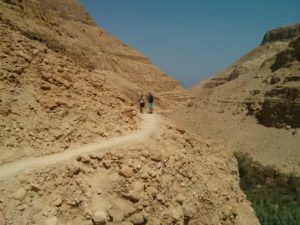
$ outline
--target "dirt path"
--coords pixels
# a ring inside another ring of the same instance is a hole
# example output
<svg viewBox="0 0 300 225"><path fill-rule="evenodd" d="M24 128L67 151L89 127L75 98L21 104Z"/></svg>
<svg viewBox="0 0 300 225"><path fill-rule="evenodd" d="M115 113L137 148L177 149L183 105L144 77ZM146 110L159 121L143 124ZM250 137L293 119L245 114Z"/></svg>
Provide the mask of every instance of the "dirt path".
<svg viewBox="0 0 300 225"><path fill-rule="evenodd" d="M89 144L80 147L75 149L70 149L66 151L59 153L33 158L29 158L20 160L0 166L0 180L4 180L6 178L35 168L42 167L59 162L68 160L80 154L84 153L88 153L92 152L106 149L118 146L123 145L137 144L150 137L153 132L157 126L157 115L153 114L144 114L141 129L131 134L102 141L97 143Z"/></svg>

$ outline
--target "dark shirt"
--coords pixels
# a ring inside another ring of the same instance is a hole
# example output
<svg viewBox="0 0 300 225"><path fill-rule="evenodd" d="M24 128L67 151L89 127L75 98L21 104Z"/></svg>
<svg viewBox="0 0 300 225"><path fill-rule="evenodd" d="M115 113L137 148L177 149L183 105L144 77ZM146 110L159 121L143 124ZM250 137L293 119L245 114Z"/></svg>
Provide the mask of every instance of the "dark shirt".
<svg viewBox="0 0 300 225"><path fill-rule="evenodd" d="M149 103L153 103L154 101L154 99L153 95L148 95L147 99Z"/></svg>

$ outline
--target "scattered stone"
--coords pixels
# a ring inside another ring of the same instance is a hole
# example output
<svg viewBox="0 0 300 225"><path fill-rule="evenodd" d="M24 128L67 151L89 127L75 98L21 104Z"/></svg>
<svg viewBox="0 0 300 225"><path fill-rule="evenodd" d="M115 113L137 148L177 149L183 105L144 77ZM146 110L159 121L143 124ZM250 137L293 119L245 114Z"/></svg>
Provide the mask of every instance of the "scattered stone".
<svg viewBox="0 0 300 225"><path fill-rule="evenodd" d="M144 182L136 181L131 187L128 193L123 194L123 196L135 202L140 200L141 199L145 197L145 184L143 183Z"/></svg>
<svg viewBox="0 0 300 225"><path fill-rule="evenodd" d="M101 160L102 160L104 155L102 154L90 153L89 157L92 159L96 159L100 161Z"/></svg>
<svg viewBox="0 0 300 225"><path fill-rule="evenodd" d="M98 211L94 212L92 216L92 220L94 224L95 225L105 225L107 221L107 215L105 211Z"/></svg>
<svg viewBox="0 0 300 225"><path fill-rule="evenodd" d="M142 213L135 213L137 214L133 214L130 219L130 221L134 224L138 224L136 225L143 224L145 221L145 219Z"/></svg>
<svg viewBox="0 0 300 225"><path fill-rule="evenodd" d="M176 128L176 129L179 133L184 134L186 133L186 130L180 128Z"/></svg>
<svg viewBox="0 0 300 225"><path fill-rule="evenodd" d="M60 207L62 204L62 200L59 196L54 202L53 205L57 207Z"/></svg>
<svg viewBox="0 0 300 225"><path fill-rule="evenodd" d="M109 159L105 159L102 161L102 165L107 169L109 169L111 167L112 163L113 162Z"/></svg>
<svg viewBox="0 0 300 225"><path fill-rule="evenodd" d="M180 192L176 197L176 201L181 204L183 204L184 200L185 202L185 198Z"/></svg>
<svg viewBox="0 0 300 225"><path fill-rule="evenodd" d="M108 212L108 214L112 219L113 222L119 222L123 221L124 217L124 213L120 210L116 209L110 209Z"/></svg>
<svg viewBox="0 0 300 225"><path fill-rule="evenodd" d="M52 99L47 99L43 104L45 107L51 110L55 109L58 105L56 100Z"/></svg>
<svg viewBox="0 0 300 225"><path fill-rule="evenodd" d="M35 192L41 191L40 190L40 186L37 184L31 184L31 190Z"/></svg>
<svg viewBox="0 0 300 225"><path fill-rule="evenodd" d="M22 201L22 199L23 201L25 197L27 192L25 191L27 190L21 189L20 189L12 195L14 199Z"/></svg>
<svg viewBox="0 0 300 225"><path fill-rule="evenodd" d="M172 208L171 209L171 217L176 221L181 221L183 220L184 216L183 208L180 206Z"/></svg>
<svg viewBox="0 0 300 225"><path fill-rule="evenodd" d="M51 86L47 85L42 85L41 88L43 90L51 90Z"/></svg>
<svg viewBox="0 0 300 225"><path fill-rule="evenodd" d="M292 135L296 135L297 133L296 129L295 131L294 129L292 132Z"/></svg>
<svg viewBox="0 0 300 225"><path fill-rule="evenodd" d="M189 204L185 203L182 205L183 211L183 213L185 217L189 218L193 218L195 214L195 210L193 206Z"/></svg>
<svg viewBox="0 0 300 225"><path fill-rule="evenodd" d="M123 165L120 170L119 173L120 175L125 177L128 178L133 176L134 175L134 171L132 167L130 167L127 165Z"/></svg>
<svg viewBox="0 0 300 225"><path fill-rule="evenodd" d="M79 156L76 158L78 162L79 161L80 161L86 164L90 162L90 157L83 155L85 156Z"/></svg>
<svg viewBox="0 0 300 225"><path fill-rule="evenodd" d="M163 160L164 156L163 155L163 151L161 150L157 150L156 152L152 152L152 154L150 154L150 158L154 161L159 162Z"/></svg>
<svg viewBox="0 0 300 225"><path fill-rule="evenodd" d="M20 211L24 211L25 209L25 205L21 204L22 205L17 206L17 209Z"/></svg>

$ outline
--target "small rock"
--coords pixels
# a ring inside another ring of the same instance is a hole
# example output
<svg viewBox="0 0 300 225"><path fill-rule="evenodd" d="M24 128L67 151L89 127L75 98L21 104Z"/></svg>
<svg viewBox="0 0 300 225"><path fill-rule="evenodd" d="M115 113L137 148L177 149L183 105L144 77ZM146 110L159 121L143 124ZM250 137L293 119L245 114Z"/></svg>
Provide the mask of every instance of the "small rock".
<svg viewBox="0 0 300 225"><path fill-rule="evenodd" d="M175 207L171 209L171 215L174 220L177 221L183 220L184 214L182 207L181 206L179 207Z"/></svg>
<svg viewBox="0 0 300 225"><path fill-rule="evenodd" d="M91 159L96 159L100 161L103 159L104 154L102 154L90 153L89 156Z"/></svg>
<svg viewBox="0 0 300 225"><path fill-rule="evenodd" d="M54 202L53 205L57 207L60 207L62 204L62 200L59 196Z"/></svg>
<svg viewBox="0 0 300 225"><path fill-rule="evenodd" d="M126 165L123 165L120 170L119 173L120 175L125 177L128 178L133 176L134 175L134 171L133 168Z"/></svg>
<svg viewBox="0 0 300 225"><path fill-rule="evenodd" d="M92 216L92 220L94 224L95 225L105 225L107 221L107 215L105 211L98 211L94 212Z"/></svg>
<svg viewBox="0 0 300 225"><path fill-rule="evenodd" d="M184 134L186 131L185 130L180 128L176 128L176 129L179 133Z"/></svg>
<svg viewBox="0 0 300 225"><path fill-rule="evenodd" d="M40 191L40 186L37 184L31 184L31 191L32 189L35 193L36 192Z"/></svg>
<svg viewBox="0 0 300 225"><path fill-rule="evenodd" d="M184 216L188 218L193 218L195 214L195 210L196 211L192 205L185 203L182 205Z"/></svg>
<svg viewBox="0 0 300 225"><path fill-rule="evenodd" d="M20 211L24 211L25 209L25 205L19 205L18 207L17 205L17 209Z"/></svg>
<svg viewBox="0 0 300 225"><path fill-rule="evenodd" d="M51 90L51 86L47 85L42 85L41 88L43 90Z"/></svg>
<svg viewBox="0 0 300 225"><path fill-rule="evenodd" d="M112 163L112 161L108 159L106 159L102 161L102 165L107 169L109 169L111 167Z"/></svg>
<svg viewBox="0 0 300 225"><path fill-rule="evenodd" d="M140 200L141 199L145 196L145 191L144 193L145 188L145 184L142 182L138 181L134 183L131 187L128 193L129 194L124 194L124 198L125 197L135 202Z"/></svg>
<svg viewBox="0 0 300 225"><path fill-rule="evenodd" d="M291 127L290 125L286 125L286 129L288 130L292 128Z"/></svg>
<svg viewBox="0 0 300 225"><path fill-rule="evenodd" d="M22 199L23 201L25 197L27 192L25 191L27 190L21 189L20 189L12 195L14 199L22 201Z"/></svg>
<svg viewBox="0 0 300 225"><path fill-rule="evenodd" d="M293 130L292 135L296 135L297 131L295 130Z"/></svg>
<svg viewBox="0 0 300 225"><path fill-rule="evenodd" d="M176 201L181 204L183 204L183 203L185 199L185 198L180 192L176 197Z"/></svg>
<svg viewBox="0 0 300 225"><path fill-rule="evenodd" d="M139 213L132 215L130 219L130 221L134 224L138 224L136 225L140 224L143 224L145 220L145 219L142 213Z"/></svg>
<svg viewBox="0 0 300 225"><path fill-rule="evenodd" d="M110 209L108 212L109 216L111 217L113 222L119 222L123 221L124 217L124 213L120 210L116 209Z"/></svg>
<svg viewBox="0 0 300 225"><path fill-rule="evenodd" d="M154 161L158 162L163 160L163 152L160 150L153 152L150 156L150 158Z"/></svg>
<svg viewBox="0 0 300 225"><path fill-rule="evenodd" d="M86 164L90 162L90 158L86 156L81 156L81 158L82 159L78 160Z"/></svg>

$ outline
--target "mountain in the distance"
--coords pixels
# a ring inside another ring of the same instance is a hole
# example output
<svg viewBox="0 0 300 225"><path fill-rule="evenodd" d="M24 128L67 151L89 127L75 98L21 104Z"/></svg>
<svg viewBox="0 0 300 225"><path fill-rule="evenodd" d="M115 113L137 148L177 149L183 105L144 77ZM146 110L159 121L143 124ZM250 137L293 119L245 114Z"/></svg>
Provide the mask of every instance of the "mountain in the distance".
<svg viewBox="0 0 300 225"><path fill-rule="evenodd" d="M266 33L261 44L227 68L211 78L196 85L189 90L196 96L196 100L187 107L178 112L174 113L173 117L195 131L202 136L221 139L229 145L233 151L242 151L247 152L265 164L274 164L286 171L299 171L300 159L299 151L300 145L299 138L300 116L300 23L275 29ZM185 117L185 123L180 119Z"/></svg>

